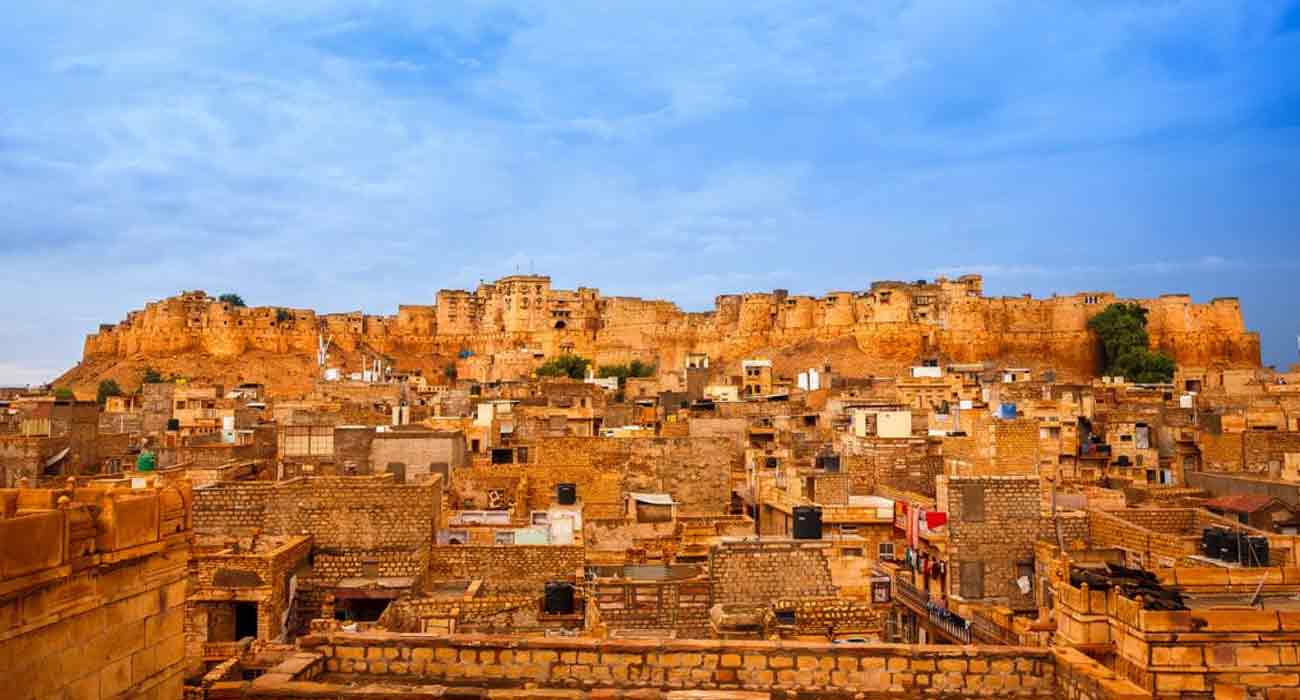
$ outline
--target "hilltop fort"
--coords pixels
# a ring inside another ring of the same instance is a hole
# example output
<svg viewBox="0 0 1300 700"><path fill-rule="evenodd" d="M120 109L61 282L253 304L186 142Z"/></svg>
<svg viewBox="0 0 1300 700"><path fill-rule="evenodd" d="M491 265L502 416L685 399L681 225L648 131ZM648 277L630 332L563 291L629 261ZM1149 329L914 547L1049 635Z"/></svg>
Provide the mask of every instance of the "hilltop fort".
<svg viewBox="0 0 1300 700"><path fill-rule="evenodd" d="M159 366L178 373L225 381L239 379L265 382L272 391L305 390L319 375L317 352L327 342L334 363L346 372L382 358L389 367L437 374L451 362L482 379L506 379L521 366L515 356L548 357L571 352L602 364L640 359L678 367L688 353L703 353L722 361L763 353L778 362L833 363L839 371L864 374L930 359L946 362L995 361L1057 371L1062 377L1088 379L1100 371L1100 347L1087 328L1088 319L1119 298L1108 292L1088 292L1044 298L984 296L980 275L910 282L880 281L861 291L834 291L819 297L789 294L786 290L717 296L713 312L688 313L669 301L603 295L594 288L556 289L547 275L513 275L470 291L441 289L432 305L399 305L396 316L370 315L359 312L321 314L309 309L234 306L196 290L151 303L86 337L83 362L58 381L62 385L91 387L104 376L131 380L145 366ZM1148 310L1150 342L1184 368L1244 368L1260 366L1259 337L1245 328L1238 300L1230 297L1195 304L1187 294L1135 300Z"/></svg>

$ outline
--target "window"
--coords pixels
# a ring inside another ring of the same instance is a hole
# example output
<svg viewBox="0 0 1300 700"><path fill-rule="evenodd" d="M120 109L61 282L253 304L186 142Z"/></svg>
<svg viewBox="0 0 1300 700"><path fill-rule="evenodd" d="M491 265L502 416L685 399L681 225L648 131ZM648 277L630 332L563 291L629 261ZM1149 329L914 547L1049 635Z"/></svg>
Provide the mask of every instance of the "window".
<svg viewBox="0 0 1300 700"><path fill-rule="evenodd" d="M497 545L515 545L515 533L512 531L499 531L495 533L494 543Z"/></svg>
<svg viewBox="0 0 1300 700"><path fill-rule="evenodd" d="M234 604L235 612L235 641L249 637L257 638L258 634L258 607L257 603L243 602Z"/></svg>
<svg viewBox="0 0 1300 700"><path fill-rule="evenodd" d="M882 542L878 544L878 559L884 561L892 561L894 558L894 542Z"/></svg>
<svg viewBox="0 0 1300 700"><path fill-rule="evenodd" d="M962 509L962 519L967 522L983 522L985 518L984 509L984 488L982 484L975 483L959 484Z"/></svg>
<svg viewBox="0 0 1300 700"><path fill-rule="evenodd" d="M846 557L862 557L863 553L862 548L842 548L841 551L841 556Z"/></svg>
<svg viewBox="0 0 1300 700"><path fill-rule="evenodd" d="M1016 577L1018 586L1023 579L1026 587L1021 587L1021 592L1026 595L1032 594L1033 588L1033 583L1035 576L1034 565L1034 561L1021 561L1016 563Z"/></svg>
<svg viewBox="0 0 1300 700"><path fill-rule="evenodd" d="M964 561L959 563L960 571L960 595L966 599L978 599L984 597L983 574L984 576L983 562L977 561Z"/></svg>

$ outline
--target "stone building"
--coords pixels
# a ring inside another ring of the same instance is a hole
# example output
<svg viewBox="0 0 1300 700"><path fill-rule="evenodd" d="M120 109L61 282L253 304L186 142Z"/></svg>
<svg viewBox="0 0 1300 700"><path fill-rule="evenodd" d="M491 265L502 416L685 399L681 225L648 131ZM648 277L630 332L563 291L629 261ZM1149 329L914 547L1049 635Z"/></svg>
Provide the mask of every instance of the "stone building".
<svg viewBox="0 0 1300 700"><path fill-rule="evenodd" d="M142 488L82 487L63 489L0 489L0 651L0 670L5 696L19 700L30 698L180 698L186 666L184 625L191 514L188 488L145 484Z"/></svg>

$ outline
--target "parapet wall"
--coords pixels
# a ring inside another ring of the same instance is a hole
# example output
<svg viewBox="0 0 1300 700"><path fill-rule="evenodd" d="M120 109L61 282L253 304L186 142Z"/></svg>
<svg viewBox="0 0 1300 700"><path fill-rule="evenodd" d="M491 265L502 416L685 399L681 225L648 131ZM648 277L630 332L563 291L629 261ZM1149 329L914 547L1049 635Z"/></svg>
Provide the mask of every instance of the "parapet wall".
<svg viewBox="0 0 1300 700"><path fill-rule="evenodd" d="M304 477L282 482L222 482L195 489L194 528L198 534L227 535L250 535L259 530L268 535L312 534L318 548L373 548L428 547L439 520L442 483L440 478L417 484L399 484L388 478L364 477Z"/></svg>
<svg viewBox="0 0 1300 700"><path fill-rule="evenodd" d="M189 541L189 495L187 485L154 489L109 489L101 488L0 490L0 676L4 698L98 698L102 700L148 697L180 698L185 657L183 628Z"/></svg>
<svg viewBox="0 0 1300 700"><path fill-rule="evenodd" d="M999 697L1056 698L1055 661L1048 650L1032 648L895 645L860 645L796 642L693 640L618 640L338 633L300 639L300 646L325 655L325 674L363 674L374 678L417 679L425 683L515 685L533 683L543 687L597 688L601 687L818 693L822 697L915 697L921 692L953 698L995 695Z"/></svg>
<svg viewBox="0 0 1300 700"><path fill-rule="evenodd" d="M709 568L715 602L727 604L751 604L768 605L782 599L810 597L824 598L835 597L838 591L832 580L830 566L826 553L832 544L816 540L777 540L727 543L714 547L711 552Z"/></svg>
<svg viewBox="0 0 1300 700"><path fill-rule="evenodd" d="M584 546L545 545L436 545L431 548L429 563L429 581L484 579L488 581L520 582L525 581L569 580L578 576L585 562Z"/></svg>

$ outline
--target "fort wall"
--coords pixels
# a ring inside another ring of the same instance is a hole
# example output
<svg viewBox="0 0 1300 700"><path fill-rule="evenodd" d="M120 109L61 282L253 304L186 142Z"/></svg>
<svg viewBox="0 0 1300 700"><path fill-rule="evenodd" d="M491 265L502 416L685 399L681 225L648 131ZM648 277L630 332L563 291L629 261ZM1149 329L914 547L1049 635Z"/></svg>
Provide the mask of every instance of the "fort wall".
<svg viewBox="0 0 1300 700"><path fill-rule="evenodd" d="M319 314L311 310L232 306L195 290L153 303L86 337L84 359L170 356L191 353L230 358L251 352L313 356L321 333L331 338L335 351L382 353L396 357L436 354L451 357L464 350L480 354L530 347L551 354L572 352L591 357L617 357L648 353L660 357L661 366L678 366L687 352L706 352L720 360L737 359L757 349L851 337L866 355L908 363L923 355L937 355L953 363L992 359L1053 368L1088 377L1100 368L1099 344L1086 328L1088 319L1119 298L1104 292L1045 298L985 298L977 275L932 284L880 282L865 292L833 292L818 298L776 292L718 296L712 313L686 313L668 301L602 296L594 289L554 290L545 276L516 276L469 291L441 290L432 305L400 305L397 315ZM1184 294L1134 300L1148 309L1151 344L1185 367L1259 367L1259 335L1245 329L1238 300L1228 297L1197 304Z"/></svg>

